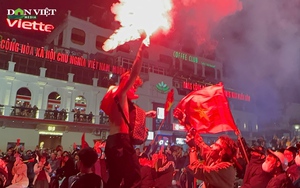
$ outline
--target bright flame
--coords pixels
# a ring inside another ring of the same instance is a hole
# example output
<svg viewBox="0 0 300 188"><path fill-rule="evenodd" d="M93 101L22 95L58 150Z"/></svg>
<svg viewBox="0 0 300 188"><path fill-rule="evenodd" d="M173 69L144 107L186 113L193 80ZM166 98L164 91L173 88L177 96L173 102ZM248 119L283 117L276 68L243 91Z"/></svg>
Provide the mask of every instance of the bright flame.
<svg viewBox="0 0 300 188"><path fill-rule="evenodd" d="M121 26L120 28L116 30L104 44L102 47L104 51L108 51L114 49L118 46L123 44L128 41L135 40L140 38L143 31L145 32L147 36L144 40L144 44L148 46L150 42L149 38L156 30L161 29L165 33L170 29L171 25L171 19L170 12L173 5L171 0L120 0L120 2L112 5L111 11L116 15L115 20L120 22Z"/></svg>

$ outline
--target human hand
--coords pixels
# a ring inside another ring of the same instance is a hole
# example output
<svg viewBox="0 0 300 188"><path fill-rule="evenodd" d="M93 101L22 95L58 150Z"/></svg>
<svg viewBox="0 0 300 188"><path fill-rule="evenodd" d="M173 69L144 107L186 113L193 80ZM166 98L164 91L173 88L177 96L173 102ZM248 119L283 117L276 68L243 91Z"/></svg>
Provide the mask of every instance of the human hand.
<svg viewBox="0 0 300 188"><path fill-rule="evenodd" d="M145 113L146 115L146 117L155 118L156 116L156 111L152 110L150 111L149 111Z"/></svg>
<svg viewBox="0 0 300 188"><path fill-rule="evenodd" d="M196 146L194 138L194 135L189 132L188 132L186 136L186 144L190 147L195 147Z"/></svg>

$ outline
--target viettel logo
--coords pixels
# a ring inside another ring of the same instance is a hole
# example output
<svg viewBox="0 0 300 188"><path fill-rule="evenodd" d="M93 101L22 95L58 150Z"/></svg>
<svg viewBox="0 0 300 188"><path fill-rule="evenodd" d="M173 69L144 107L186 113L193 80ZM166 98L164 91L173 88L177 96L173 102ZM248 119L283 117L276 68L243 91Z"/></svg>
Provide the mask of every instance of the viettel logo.
<svg viewBox="0 0 300 188"><path fill-rule="evenodd" d="M14 10L12 9L7 9L7 18L10 19L37 19L37 17L38 15L47 16L55 15L56 9L50 9L46 7L47 8L41 9L24 9L18 8Z"/></svg>
<svg viewBox="0 0 300 188"><path fill-rule="evenodd" d="M166 85L168 84L166 84L162 81L163 82L159 82L156 86L156 88L159 92L164 93L168 92L170 88Z"/></svg>

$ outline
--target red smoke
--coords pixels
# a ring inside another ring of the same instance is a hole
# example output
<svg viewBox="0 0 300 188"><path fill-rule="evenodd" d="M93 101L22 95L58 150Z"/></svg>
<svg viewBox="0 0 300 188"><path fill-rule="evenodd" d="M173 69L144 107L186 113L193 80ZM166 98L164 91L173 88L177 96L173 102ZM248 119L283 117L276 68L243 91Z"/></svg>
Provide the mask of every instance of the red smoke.
<svg viewBox="0 0 300 188"><path fill-rule="evenodd" d="M210 41L211 31L224 17L231 15L242 9L242 3L238 0L184 0L178 1L174 0L173 19L174 17L173 32L180 41L186 41L187 36L190 40L188 41L195 41L197 46L209 43L208 47L212 48L217 44Z"/></svg>

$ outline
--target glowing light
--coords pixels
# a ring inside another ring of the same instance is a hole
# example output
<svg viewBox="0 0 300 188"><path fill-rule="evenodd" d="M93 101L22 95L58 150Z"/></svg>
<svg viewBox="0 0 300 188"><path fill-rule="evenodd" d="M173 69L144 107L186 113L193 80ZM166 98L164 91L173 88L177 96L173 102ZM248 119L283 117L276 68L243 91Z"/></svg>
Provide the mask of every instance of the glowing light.
<svg viewBox="0 0 300 188"><path fill-rule="evenodd" d="M112 34L108 40L106 40L103 46L103 50L108 51L114 49L118 46L123 44L126 42L139 39L142 31L146 32L147 36L143 41L145 45L149 45L150 41L149 37L156 31L160 29L166 33L170 29L171 25L171 19L170 12L173 6L171 0L120 0L120 2L112 5L111 11L116 15L115 20L120 22L121 27Z"/></svg>
<svg viewBox="0 0 300 188"><path fill-rule="evenodd" d="M64 134L60 132L50 132L40 131L39 134L42 135L56 135L61 136Z"/></svg>

